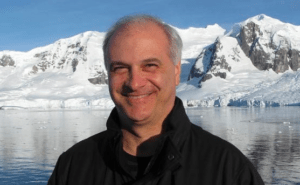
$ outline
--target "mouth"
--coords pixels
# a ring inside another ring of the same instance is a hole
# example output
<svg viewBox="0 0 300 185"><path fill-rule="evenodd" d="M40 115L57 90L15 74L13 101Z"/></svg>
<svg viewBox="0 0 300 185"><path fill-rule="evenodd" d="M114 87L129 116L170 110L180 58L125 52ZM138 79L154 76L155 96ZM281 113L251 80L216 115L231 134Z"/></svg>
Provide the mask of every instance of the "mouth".
<svg viewBox="0 0 300 185"><path fill-rule="evenodd" d="M127 95L128 98L133 99L140 99L151 95L153 93L149 93L147 94L137 95L133 95L131 94Z"/></svg>

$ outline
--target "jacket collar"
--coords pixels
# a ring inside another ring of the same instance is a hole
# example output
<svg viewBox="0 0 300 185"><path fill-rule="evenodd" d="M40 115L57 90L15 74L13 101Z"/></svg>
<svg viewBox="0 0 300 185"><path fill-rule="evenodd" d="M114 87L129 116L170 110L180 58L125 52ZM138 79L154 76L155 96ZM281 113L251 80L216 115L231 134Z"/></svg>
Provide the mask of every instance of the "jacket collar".
<svg viewBox="0 0 300 185"><path fill-rule="evenodd" d="M185 112L182 101L176 96L174 107L165 120L163 124L163 133L160 138L161 140L158 145L155 154L151 160L146 170L146 173L149 172L147 176L157 175L160 174L166 170L174 170L180 166L181 153L181 149L191 127L191 123ZM116 133L112 144L113 150L117 154L118 149L115 147L119 146L118 144L122 135L120 122L117 110L114 108L111 113L108 119L107 124L107 129L111 131L115 131ZM119 158L115 155L116 159Z"/></svg>
<svg viewBox="0 0 300 185"><path fill-rule="evenodd" d="M176 96L174 107L165 120L163 124L163 136L169 136L173 142L176 147L180 147L183 141L182 141L185 137L187 134L191 126L191 123L189 119L186 114L182 101L177 97ZM110 130L118 132L120 135L121 131L121 127L117 110L114 108L111 113L108 119L107 124L107 129Z"/></svg>
<svg viewBox="0 0 300 185"><path fill-rule="evenodd" d="M175 103L175 104L172 110L169 114L165 120L163 124L163 135L165 135L169 136L175 146L179 149L182 145L185 139L188 134L191 127L191 123L187 115L186 114L182 101L177 97L176 96Z"/></svg>

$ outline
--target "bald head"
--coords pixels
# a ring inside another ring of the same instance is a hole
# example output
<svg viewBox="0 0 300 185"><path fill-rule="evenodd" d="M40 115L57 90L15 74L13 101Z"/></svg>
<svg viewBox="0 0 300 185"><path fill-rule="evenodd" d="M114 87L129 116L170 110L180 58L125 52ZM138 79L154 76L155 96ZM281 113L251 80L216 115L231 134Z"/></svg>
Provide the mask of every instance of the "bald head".
<svg viewBox="0 0 300 185"><path fill-rule="evenodd" d="M176 30L167 24L164 23L159 19L152 16L146 15L136 15L134 16L127 16L120 19L115 23L107 33L104 40L103 45L104 58L105 62L106 69L108 69L109 55L108 50L109 52L110 43L112 39L112 38L116 38L117 35L124 31L130 34L131 33L126 31L130 30L137 29L136 31L148 30L149 31L153 30L154 32L154 27L159 27L161 30L165 35L168 41L169 55L175 66L181 59L182 41L179 35Z"/></svg>

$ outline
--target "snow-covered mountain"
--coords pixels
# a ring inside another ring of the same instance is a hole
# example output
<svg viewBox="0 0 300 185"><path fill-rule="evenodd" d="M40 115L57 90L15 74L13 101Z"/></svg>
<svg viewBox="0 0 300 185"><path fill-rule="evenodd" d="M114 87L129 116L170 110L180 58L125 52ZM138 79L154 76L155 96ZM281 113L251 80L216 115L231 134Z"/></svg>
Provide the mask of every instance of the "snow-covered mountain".
<svg viewBox="0 0 300 185"><path fill-rule="evenodd" d="M300 69L300 27L281 22L265 15L260 15L234 25L233 29L228 33L217 24L210 25L205 28L194 28L182 29L176 28L181 36L184 44L183 48L181 82L177 89L177 95L183 99L186 106L200 106L255 105L263 106L268 105L300 105L300 84L299 79ZM40 109L75 108L112 108L114 105L109 96L107 84L107 73L104 66L102 43L105 33L90 31L72 37L59 40L52 44L47 46L36 48L28 52L0 51L0 109L15 108L36 108Z"/></svg>
<svg viewBox="0 0 300 185"><path fill-rule="evenodd" d="M104 66L102 47L102 42L105 33L93 32L89 31L70 38L60 40L50 45L44 47L36 48L28 52L24 52L4 51L0 52L0 107L5 106L14 106L36 108L59 108L89 106L109 107L113 106L108 93L108 89L106 84L107 80L107 73Z"/></svg>
<svg viewBox="0 0 300 185"><path fill-rule="evenodd" d="M235 24L232 30L224 36L217 38L215 42L203 48L192 67L188 77L188 83L183 85L180 89L181 92L189 84L193 84L201 88L201 92L194 92L195 95L188 99L190 105L257 105L261 106L270 105L294 105L300 102L299 84L294 84L295 80L299 83L297 80L300 67L300 26L295 26L264 15L259 15L248 19L241 23ZM277 90L270 96L265 96L273 93L266 90L258 96L255 95L261 90L258 84L270 84L270 81L274 82L280 79L287 83L284 87L294 87L290 88L272 87ZM285 92L287 96L279 96L278 91ZM281 75L286 72L292 75ZM292 78L288 80L283 80L283 78ZM182 96L188 97L187 93ZM216 83L219 86L215 87Z"/></svg>
<svg viewBox="0 0 300 185"><path fill-rule="evenodd" d="M295 26L264 15L259 15L246 20L246 21L236 24L230 32L223 37L218 39L211 45L203 49L191 71L189 79L198 78L203 82L209 79L214 75L222 78L226 78L226 74L232 70L241 60L246 61L249 60L245 58L249 58L253 65L260 70L267 70L271 69L277 73L282 73L290 69L296 72L300 67L300 26ZM242 52L244 55L240 56Z"/></svg>
<svg viewBox="0 0 300 185"><path fill-rule="evenodd" d="M112 108L114 105L109 95L107 84L107 73L104 66L102 47L102 43L105 33L101 33L94 31L89 31L69 38L62 39L50 45L44 47L36 48L28 52L4 51L0 52L0 109L19 108L36 108L41 109L56 108L82 108L86 107L101 108ZM198 50L202 48L209 43L213 42L217 36L224 35L225 30L216 24L202 28L177 29L181 34L185 42L183 50L183 56L191 56L193 57L198 55Z"/></svg>

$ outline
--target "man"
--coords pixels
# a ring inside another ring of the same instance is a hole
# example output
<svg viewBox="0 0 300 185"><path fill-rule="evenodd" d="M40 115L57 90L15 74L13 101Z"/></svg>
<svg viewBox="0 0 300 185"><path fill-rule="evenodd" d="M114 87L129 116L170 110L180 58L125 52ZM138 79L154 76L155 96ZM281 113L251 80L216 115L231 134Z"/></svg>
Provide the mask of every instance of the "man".
<svg viewBox="0 0 300 185"><path fill-rule="evenodd" d="M192 124L186 114L180 99L176 97L176 87L180 80L180 63L182 42L177 32L172 28L156 18L144 15L126 17L118 21L107 34L103 44L105 63L108 73L110 94L116 106L112 111L107 123L107 130L78 143L61 155L49 181L50 185L75 184L101 184L105 185L112 184L118 185L133 184L157 184L161 185L176 184L180 185L205 184L209 185L216 184L263 184L259 175L249 160L237 149L232 145Z"/></svg>

